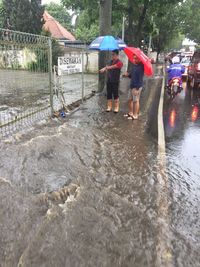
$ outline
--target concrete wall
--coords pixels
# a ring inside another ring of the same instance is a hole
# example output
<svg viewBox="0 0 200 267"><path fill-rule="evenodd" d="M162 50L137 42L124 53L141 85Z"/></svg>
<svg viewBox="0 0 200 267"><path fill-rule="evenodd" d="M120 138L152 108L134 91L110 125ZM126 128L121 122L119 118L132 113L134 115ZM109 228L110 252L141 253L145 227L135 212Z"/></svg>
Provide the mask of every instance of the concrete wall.
<svg viewBox="0 0 200 267"><path fill-rule="evenodd" d="M89 73L97 73L98 71L98 63L99 53L97 52L88 52L90 53L86 53L84 58L85 66L85 71Z"/></svg>
<svg viewBox="0 0 200 267"><path fill-rule="evenodd" d="M120 59L123 63L123 67L121 73L125 73L127 71L128 65L128 59L126 55L123 51L120 51L119 57Z"/></svg>
<svg viewBox="0 0 200 267"><path fill-rule="evenodd" d="M9 50L3 51L1 49L0 54L0 67L3 68L10 68L23 69L27 69L28 64L32 62L36 62L36 57L35 53L31 52L32 51L26 48L25 48L22 50L15 50L14 48Z"/></svg>
<svg viewBox="0 0 200 267"><path fill-rule="evenodd" d="M98 50L97 52L95 51L89 52L91 51L84 51L84 71L88 73L97 73L98 71ZM82 50L80 49L75 49L71 48L69 49L65 49L64 57L65 55L66 57L69 53L76 54L77 54L81 56Z"/></svg>

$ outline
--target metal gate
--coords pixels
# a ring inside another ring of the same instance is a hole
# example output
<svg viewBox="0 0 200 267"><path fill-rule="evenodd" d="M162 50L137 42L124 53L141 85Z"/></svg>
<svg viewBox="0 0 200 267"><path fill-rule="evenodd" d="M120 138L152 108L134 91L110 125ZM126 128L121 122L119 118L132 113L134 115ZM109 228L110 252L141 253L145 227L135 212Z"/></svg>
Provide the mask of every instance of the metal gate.
<svg viewBox="0 0 200 267"><path fill-rule="evenodd" d="M6 136L11 134L16 131L22 130L33 124L33 123L46 117L53 112L52 72L52 55L51 38L48 37L13 31L2 29L0 29L0 136Z"/></svg>
<svg viewBox="0 0 200 267"><path fill-rule="evenodd" d="M98 79L97 74L91 73L87 71L87 65L89 61L88 56L88 52L84 50L80 51L72 51L67 53L62 57L58 57L58 66L54 66L54 93L55 91L53 102L54 106L54 110L58 110L63 108L67 110L69 106L75 103L85 99L93 94L98 88ZM61 60L64 63L60 63Z"/></svg>

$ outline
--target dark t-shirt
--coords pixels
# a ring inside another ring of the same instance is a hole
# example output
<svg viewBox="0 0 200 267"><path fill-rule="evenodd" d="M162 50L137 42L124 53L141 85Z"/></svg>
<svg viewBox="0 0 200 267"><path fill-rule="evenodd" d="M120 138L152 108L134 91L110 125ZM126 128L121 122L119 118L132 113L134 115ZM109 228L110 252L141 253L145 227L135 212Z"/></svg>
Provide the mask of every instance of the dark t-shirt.
<svg viewBox="0 0 200 267"><path fill-rule="evenodd" d="M110 61L109 66L114 65L115 65L116 63L117 67L116 69L108 70L108 82L114 83L118 83L119 82L121 69L123 65L123 63L118 59L119 60L114 60L116 61L112 60Z"/></svg>
<svg viewBox="0 0 200 267"><path fill-rule="evenodd" d="M133 63L131 72L130 76L131 80L130 86L131 90L132 88L136 88L138 89L143 86L144 69L144 65L141 63L137 64L134 64Z"/></svg>

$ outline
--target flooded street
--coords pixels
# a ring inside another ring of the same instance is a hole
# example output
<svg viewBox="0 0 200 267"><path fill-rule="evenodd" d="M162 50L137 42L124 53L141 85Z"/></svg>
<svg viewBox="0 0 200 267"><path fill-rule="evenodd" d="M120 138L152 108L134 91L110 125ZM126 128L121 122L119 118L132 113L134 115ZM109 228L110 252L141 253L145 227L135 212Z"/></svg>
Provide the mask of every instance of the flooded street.
<svg viewBox="0 0 200 267"><path fill-rule="evenodd" d="M199 136L199 117L194 120L195 112L191 113L194 106L189 93L179 97L173 103L165 102L164 117L166 140L166 169L161 169L158 157L157 136L157 116L155 112L158 102L162 80L159 72L155 77L147 81L141 97L141 113L138 121L131 121L124 118L123 114L127 109L127 93L128 79L122 79L120 100L121 110L118 114L104 112L105 108L105 96L97 95L87 101L63 120L55 119L43 126L38 126L24 135L18 136L17 140L8 140L1 142L0 165L0 263L0 267L59 267L63 266L70 267L114 267L155 267L160 266L196 267L200 266L200 231L199 205L200 187L199 170L200 148L198 144ZM158 177L167 177L167 188L161 184Z"/></svg>
<svg viewBox="0 0 200 267"><path fill-rule="evenodd" d="M22 71L2 70L1 68L0 73L0 124L15 116L19 116L23 114L27 114L38 110L42 108L48 108L50 99L50 91L48 83L49 79L48 73L39 73L20 70ZM62 89L65 100L65 104L68 105L76 101L81 99L82 95L82 79L81 74L73 74L73 75L62 76ZM84 74L84 86L85 88L84 93L85 97L97 88L97 76L94 74ZM57 111L57 104L60 108L60 104L61 104L56 95L54 95L54 107ZM53 90L55 90L55 80L53 83Z"/></svg>
<svg viewBox="0 0 200 267"><path fill-rule="evenodd" d="M200 105L200 91L188 89L186 84L184 84L184 91L171 103L166 101L165 106L165 115L164 113L167 153L168 169L168 173L171 189L170 193L171 197L171 211L172 229L174 234L173 241L173 248L175 256L175 266L200 266L200 246L199 248L200 240L200 157L200 148L199 144L200 136L200 115L199 111Z"/></svg>

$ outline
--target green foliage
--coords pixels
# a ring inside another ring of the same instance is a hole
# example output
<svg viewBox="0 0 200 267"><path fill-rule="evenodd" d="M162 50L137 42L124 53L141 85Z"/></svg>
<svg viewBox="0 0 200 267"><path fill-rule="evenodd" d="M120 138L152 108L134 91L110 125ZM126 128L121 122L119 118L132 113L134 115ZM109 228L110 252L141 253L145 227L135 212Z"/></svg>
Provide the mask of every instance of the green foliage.
<svg viewBox="0 0 200 267"><path fill-rule="evenodd" d="M77 1L71 0L61 0L61 1L66 8L68 9L72 9L74 11L82 11L86 9L88 9L93 10L93 11L97 9L98 5L98 2L100 1L92 0L75 0Z"/></svg>
<svg viewBox="0 0 200 267"><path fill-rule="evenodd" d="M15 70L20 70L22 68L20 64L18 63L20 62L16 62L12 64L11 68Z"/></svg>
<svg viewBox="0 0 200 267"><path fill-rule="evenodd" d="M60 46L57 40L56 39L52 39L52 63L53 67L55 65L57 65L57 61L58 57L63 56L64 52L62 48ZM51 34L47 31L43 30L42 33L43 36L46 36L51 37Z"/></svg>
<svg viewBox="0 0 200 267"><path fill-rule="evenodd" d="M34 72L36 71L39 72L48 72L48 49L42 48L43 47L36 49L35 51L35 49L31 52L35 54L36 58L35 60L29 63L28 62L27 69ZM59 56L63 56L63 51L60 46L56 39L52 39L52 66L57 65L58 58ZM49 36L51 35L47 32L43 31L42 34L42 35Z"/></svg>
<svg viewBox="0 0 200 267"><path fill-rule="evenodd" d="M163 6L162 9L160 7L158 14L154 18L154 29L156 29L156 31L153 36L153 41L155 48L159 53L169 47L172 46L174 41L179 39L180 42L180 31L179 10L179 4L175 5L176 4L168 4L168 6Z"/></svg>
<svg viewBox="0 0 200 267"><path fill-rule="evenodd" d="M68 9L70 9L74 11L77 16L75 28L75 33L76 39L78 39L86 42L90 42L99 35L99 18L98 1L92 0L80 0L76 1L70 0L62 0L63 5Z"/></svg>
<svg viewBox="0 0 200 267"><path fill-rule="evenodd" d="M91 42L93 40L97 37L99 32L99 28L98 25L94 24L93 24L89 27L91 28L84 27L86 26L79 27L76 29L75 34L76 38L80 40L85 41L87 44L87 42Z"/></svg>
<svg viewBox="0 0 200 267"><path fill-rule="evenodd" d="M154 48L160 52L172 46L178 46L173 42L179 42L182 37L179 33L183 33L188 38L200 43L200 0L153 0L113 0L112 25L112 34L120 36L121 32L122 17L125 16L126 20L125 41L130 45L140 46L141 38L148 41L150 33L153 37ZM75 11L81 16L83 11L87 13L88 17L84 16L81 24L76 24L76 33L78 37L88 39L93 34L88 34L91 30L92 24L95 23L97 29L99 24L98 19L99 18L98 11L98 7L99 1L91 0L62 0L63 4L68 8L70 8ZM86 34L84 38L84 33Z"/></svg>
<svg viewBox="0 0 200 267"><path fill-rule="evenodd" d="M200 1L198 0L188 0L184 2L180 8L180 20L182 28L182 32L190 39L193 40L199 44L200 44Z"/></svg>
<svg viewBox="0 0 200 267"><path fill-rule="evenodd" d="M58 61L58 57L63 56L64 53L62 49L56 39L53 39L52 42L52 62L53 66L56 65L57 67Z"/></svg>
<svg viewBox="0 0 200 267"><path fill-rule="evenodd" d="M3 27L18 31L26 32L35 34L39 34L41 32L43 24L42 15L43 17L43 7L38 6L37 1L35 0L3 0L2 5L1 20L3 20Z"/></svg>
<svg viewBox="0 0 200 267"><path fill-rule="evenodd" d="M98 21L96 20L92 22L91 23L91 19L88 13L88 10L84 10L86 11L82 11L78 17L76 23L76 28L75 33L76 39L78 39L86 42L90 42L96 38L99 34L99 30Z"/></svg>
<svg viewBox="0 0 200 267"><path fill-rule="evenodd" d="M0 1L0 28L3 28L4 16L4 12L3 5L2 1Z"/></svg>
<svg viewBox="0 0 200 267"><path fill-rule="evenodd" d="M31 61L33 62L29 62L27 65L27 68L28 70L33 72L38 70L38 63L34 61Z"/></svg>
<svg viewBox="0 0 200 267"><path fill-rule="evenodd" d="M48 50L41 47L36 50L34 49L31 51L34 55L35 53L36 59L33 61L28 63L27 65L27 69L34 72L48 72Z"/></svg>
<svg viewBox="0 0 200 267"><path fill-rule="evenodd" d="M31 0L30 10L31 14L31 20L29 17L30 29L29 27L29 32L36 34L40 34L43 26L44 21L43 20L44 7L39 6L36 0Z"/></svg>
<svg viewBox="0 0 200 267"><path fill-rule="evenodd" d="M45 6L45 10L47 10L49 14L55 18L60 24L68 30L72 30L73 28L71 24L71 19L72 19L70 15L66 9L61 5L51 2L50 4Z"/></svg>
<svg viewBox="0 0 200 267"><path fill-rule="evenodd" d="M32 24L30 20L29 19L31 15L31 9L30 2L26 0L21 0L19 1L15 1L14 3L14 7L15 13L13 10L12 12L12 16L10 21L12 28L13 29L17 31L28 32L30 32L29 28L30 24Z"/></svg>
<svg viewBox="0 0 200 267"><path fill-rule="evenodd" d="M182 46L182 43L185 37L183 34L179 33L177 33L174 37L169 40L166 45L165 48L167 51L172 50L180 50Z"/></svg>

